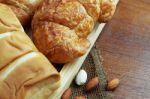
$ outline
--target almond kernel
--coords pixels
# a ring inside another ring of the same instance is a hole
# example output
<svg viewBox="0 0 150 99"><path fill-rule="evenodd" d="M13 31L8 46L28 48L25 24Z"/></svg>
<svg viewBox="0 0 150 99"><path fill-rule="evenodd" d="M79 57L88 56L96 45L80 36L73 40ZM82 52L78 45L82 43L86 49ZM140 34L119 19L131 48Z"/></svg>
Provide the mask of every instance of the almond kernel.
<svg viewBox="0 0 150 99"><path fill-rule="evenodd" d="M83 96L77 96L73 99L87 99Z"/></svg>
<svg viewBox="0 0 150 99"><path fill-rule="evenodd" d="M119 81L120 82L118 78L116 78L108 82L107 89L108 91L112 91L116 89L119 85Z"/></svg>
<svg viewBox="0 0 150 99"><path fill-rule="evenodd" d="M72 90L73 89L70 88L66 89L66 90L63 94L61 99L70 99L70 98L72 94Z"/></svg>
<svg viewBox="0 0 150 99"><path fill-rule="evenodd" d="M95 77L90 80L89 81L86 85L85 89L86 91L90 91L94 89L99 83L99 78L97 77Z"/></svg>

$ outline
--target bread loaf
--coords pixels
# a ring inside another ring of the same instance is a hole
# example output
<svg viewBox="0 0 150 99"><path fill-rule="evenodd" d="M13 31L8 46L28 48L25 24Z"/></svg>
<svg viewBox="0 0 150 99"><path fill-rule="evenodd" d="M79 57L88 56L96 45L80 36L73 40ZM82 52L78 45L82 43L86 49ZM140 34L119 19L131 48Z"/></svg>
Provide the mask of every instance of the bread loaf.
<svg viewBox="0 0 150 99"><path fill-rule="evenodd" d="M54 63L66 63L72 61L72 60L81 56L85 54L88 49L89 45L90 47L90 43L87 38L87 37L94 27L94 26L98 20L98 18L101 22L104 21L108 21L112 16L114 12L115 8L111 0L44 0L42 4L40 5L33 18L32 23L33 40L38 49L47 56L50 61Z"/></svg>
<svg viewBox="0 0 150 99"><path fill-rule="evenodd" d="M0 2L8 5L13 11L17 17L20 21L23 26L25 26L30 23L30 21L34 13L38 6L41 2L43 0L0 0Z"/></svg>
<svg viewBox="0 0 150 99"><path fill-rule="evenodd" d="M57 71L44 55L39 52L38 51L32 42L29 38L25 33L21 25L12 11L8 6L1 4L0 5L0 99L48 99L48 98L54 90L55 90L59 87L60 77L58 72Z"/></svg>

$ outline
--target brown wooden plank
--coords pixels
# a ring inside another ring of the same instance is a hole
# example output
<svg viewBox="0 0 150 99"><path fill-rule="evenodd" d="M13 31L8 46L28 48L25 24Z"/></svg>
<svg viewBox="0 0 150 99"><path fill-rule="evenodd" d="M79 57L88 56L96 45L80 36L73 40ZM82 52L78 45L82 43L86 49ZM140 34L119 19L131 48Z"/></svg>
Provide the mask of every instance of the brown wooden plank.
<svg viewBox="0 0 150 99"><path fill-rule="evenodd" d="M116 77L120 78L121 80L121 85L114 91L115 97L115 99L150 99L150 68L150 0L120 0L120 2L115 15L112 20L108 23L98 40L97 43L97 47L100 51L101 49L102 56L104 59L103 65L108 75L109 79Z"/></svg>

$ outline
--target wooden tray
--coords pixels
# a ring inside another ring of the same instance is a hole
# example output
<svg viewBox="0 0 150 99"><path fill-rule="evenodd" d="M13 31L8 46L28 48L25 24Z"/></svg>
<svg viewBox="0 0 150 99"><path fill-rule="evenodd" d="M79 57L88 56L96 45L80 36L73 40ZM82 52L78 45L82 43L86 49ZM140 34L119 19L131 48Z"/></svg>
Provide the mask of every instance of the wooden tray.
<svg viewBox="0 0 150 99"><path fill-rule="evenodd" d="M97 23L95 26L95 27L92 32L88 37L89 41L90 41L91 45L86 54L83 56L71 62L64 65L60 72L61 78L61 84L60 88L59 88L48 98L51 99L60 99L64 91L68 88L69 88L70 85L76 75L81 67L83 63L90 51L96 41L102 30L106 24L104 23ZM113 2L117 5L119 1L120 0L113 0L116 2Z"/></svg>

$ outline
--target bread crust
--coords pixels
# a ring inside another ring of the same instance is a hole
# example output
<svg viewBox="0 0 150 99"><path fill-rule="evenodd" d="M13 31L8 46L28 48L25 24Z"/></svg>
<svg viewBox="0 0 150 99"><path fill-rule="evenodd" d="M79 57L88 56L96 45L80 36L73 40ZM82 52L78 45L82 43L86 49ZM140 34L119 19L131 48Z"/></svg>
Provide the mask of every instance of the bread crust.
<svg viewBox="0 0 150 99"><path fill-rule="evenodd" d="M19 20L23 26L25 26L30 23L32 17L39 4L40 4L42 0L0 0L0 3L3 3L9 6L13 11L16 15Z"/></svg>
<svg viewBox="0 0 150 99"><path fill-rule="evenodd" d="M69 62L76 58L80 57L86 53L90 45L90 43L87 39L89 33L93 30L94 26L98 20L99 18L107 20L104 16L100 15L102 11L101 6L102 6L101 1L104 1L102 0L45 0L39 7L35 14L33 18L32 23L33 40L35 44L40 51L46 55L51 62L60 64Z"/></svg>
<svg viewBox="0 0 150 99"><path fill-rule="evenodd" d="M59 87L60 83L60 76L58 72L54 67L43 54L39 52L30 39L26 34L23 29L17 18L9 7L0 3L0 99L48 99L48 98L52 93L55 90Z"/></svg>

